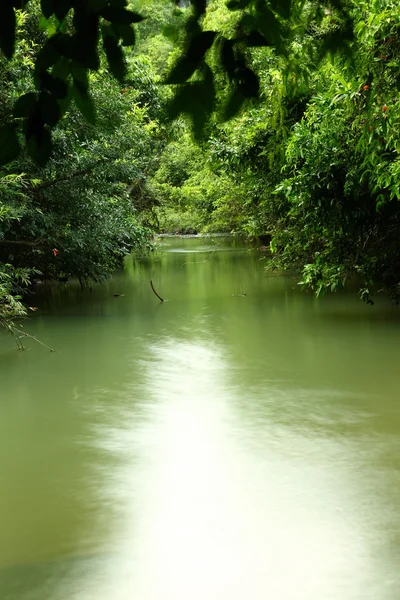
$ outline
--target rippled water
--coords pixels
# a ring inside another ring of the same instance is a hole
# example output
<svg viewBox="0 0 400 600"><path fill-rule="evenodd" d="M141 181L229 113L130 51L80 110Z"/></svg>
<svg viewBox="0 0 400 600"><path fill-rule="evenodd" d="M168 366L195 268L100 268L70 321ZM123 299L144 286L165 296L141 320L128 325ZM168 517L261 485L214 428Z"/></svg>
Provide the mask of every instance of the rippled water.
<svg viewBox="0 0 400 600"><path fill-rule="evenodd" d="M28 352L18 353L7 336L0 337L0 475L1 479L0 600L267 600L395 600L400 590L400 380L398 376L400 317L386 304L368 307L349 294L317 300L300 290L290 278L265 275L260 253L230 240L166 239L163 252L142 260L130 259L108 285L82 292L72 284L35 297L39 310L25 327L57 350L53 354L30 342ZM161 305L151 291L149 280L167 301Z"/></svg>

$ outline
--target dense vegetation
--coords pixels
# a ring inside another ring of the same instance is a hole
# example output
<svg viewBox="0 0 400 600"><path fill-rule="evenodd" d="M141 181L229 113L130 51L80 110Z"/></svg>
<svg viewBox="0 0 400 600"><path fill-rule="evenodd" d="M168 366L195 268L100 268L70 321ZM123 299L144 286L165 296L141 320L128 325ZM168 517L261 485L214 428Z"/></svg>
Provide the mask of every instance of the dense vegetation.
<svg viewBox="0 0 400 600"><path fill-rule="evenodd" d="M207 139L197 146L191 139L189 129L183 125L164 151L154 181L157 196L161 198L160 221L163 229L210 230L234 231L252 237L267 236L272 254L267 266L294 270L304 286L311 286L318 293L342 287L350 277L360 282L360 295L369 302L373 291L382 288L397 302L400 295L399 201L400 197L400 136L399 125L400 11L396 2L354 2L348 6L354 35L351 43L329 57L323 51L326 37L338 27L338 14L327 7L321 21L302 26L302 15L288 40L289 48L284 55L273 48L256 48L251 51L252 64L259 78L261 94L260 101L249 103L230 121L222 121L218 109L214 112ZM228 36L236 15L228 12L223 2L213 1L209 5L203 26L211 28L222 22Z"/></svg>
<svg viewBox="0 0 400 600"><path fill-rule="evenodd" d="M294 270L303 284L320 292L341 288L349 278L358 278L362 298L370 302L373 291L382 288L396 301L400 298L400 197L399 124L400 10L394 0L350 2L319 2L244 0L174 3L169 0L86 0L82 2L5 2L1 8L0 45L0 189L0 321L12 330L14 317L26 314L20 298L31 280L80 278L81 284L105 279L133 248L148 247L151 231L225 231L268 240L271 253L267 266ZM89 6L89 16L79 11L85 3ZM104 44L98 46L100 29Z"/></svg>

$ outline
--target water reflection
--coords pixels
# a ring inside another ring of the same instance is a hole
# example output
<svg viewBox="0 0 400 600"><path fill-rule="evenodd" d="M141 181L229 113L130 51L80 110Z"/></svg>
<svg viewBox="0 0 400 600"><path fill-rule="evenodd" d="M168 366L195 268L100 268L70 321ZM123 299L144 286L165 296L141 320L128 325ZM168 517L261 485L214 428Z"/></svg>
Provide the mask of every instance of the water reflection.
<svg viewBox="0 0 400 600"><path fill-rule="evenodd" d="M9 600L129 600L238 600L243 598L289 600L394 600L399 586L400 532L399 385L396 368L400 335L399 322L373 317L344 296L319 302L295 289L290 279L262 278L263 266L257 254L227 244L226 251L211 253L199 240L179 241L177 250L148 260L127 262L127 274L119 273L109 285L85 294L72 287L36 302L40 309L31 323L34 333L59 350L50 356L35 349L21 356L2 349L0 415L0 474L1 480L0 597ZM151 277L168 301L160 306L148 286Z"/></svg>
<svg viewBox="0 0 400 600"><path fill-rule="evenodd" d="M152 391L138 421L134 419L130 434L132 454L138 458L134 476L132 465L123 460L119 480L127 493L127 482L131 484L124 508L117 554L109 564L108 585L100 598L115 597L122 600L131 596L146 600L166 599L277 598L286 600L318 598L356 598L355 589L362 589L364 598L389 598L393 591L392 584L377 581L372 568L380 558L374 552L374 537L385 519L380 510L381 499L374 497L371 485L365 487L370 503L366 511L359 504L363 480L356 474L365 457L357 456L357 446L339 439L312 439L301 426L295 429L279 423L271 403L256 403L233 384L230 378L232 365L215 342L207 345L170 340L160 348L148 351L152 358L146 361L147 388ZM378 523L370 523L371 503L376 506Z"/></svg>

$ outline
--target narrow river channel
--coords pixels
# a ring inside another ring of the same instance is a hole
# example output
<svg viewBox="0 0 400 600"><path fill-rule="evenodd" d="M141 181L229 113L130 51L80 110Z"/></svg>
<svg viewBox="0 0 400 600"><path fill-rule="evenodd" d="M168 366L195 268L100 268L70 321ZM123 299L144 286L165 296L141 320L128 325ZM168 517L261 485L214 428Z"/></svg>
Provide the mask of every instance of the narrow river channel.
<svg viewBox="0 0 400 600"><path fill-rule="evenodd" d="M39 309L23 326L57 351L53 353L29 341L29 350L20 354L5 333L0 336L0 600L393 600L400 595L400 315L383 303L371 308L359 302L354 294L335 295L318 300L303 291L290 278L265 274L262 255L232 240L167 239L163 251L148 258L127 260L125 272L117 273L110 283L83 292L72 284L33 298ZM151 291L149 280L166 300L162 305Z"/></svg>

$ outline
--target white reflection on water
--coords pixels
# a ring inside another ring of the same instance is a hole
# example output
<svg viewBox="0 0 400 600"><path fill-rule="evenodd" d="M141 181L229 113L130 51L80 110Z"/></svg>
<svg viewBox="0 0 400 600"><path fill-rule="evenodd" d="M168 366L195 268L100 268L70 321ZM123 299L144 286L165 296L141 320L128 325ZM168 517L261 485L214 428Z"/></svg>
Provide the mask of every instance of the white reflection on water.
<svg viewBox="0 0 400 600"><path fill-rule="evenodd" d="M262 446L249 444L249 421L242 425L235 404L238 392L229 380L229 365L218 347L171 340L153 352L152 358L143 364L151 397L142 404L140 420L132 419L130 434L127 414L123 418L125 459L121 462L118 477L110 480L114 488L110 493L121 500L112 551L103 567L102 586L90 578L75 597L79 599L152 600L232 600L240 599L313 600L390 599L393 581L376 578L377 572L386 570L371 550L358 502L360 493L343 459L335 466L335 458L348 451L332 440L321 445L321 458L313 440L307 440L287 426L280 434L280 445L274 436ZM126 460L127 447L132 454L132 460ZM260 435L256 426L253 436Z"/></svg>

